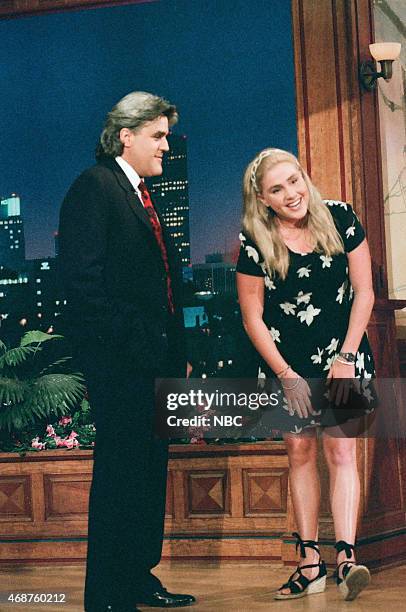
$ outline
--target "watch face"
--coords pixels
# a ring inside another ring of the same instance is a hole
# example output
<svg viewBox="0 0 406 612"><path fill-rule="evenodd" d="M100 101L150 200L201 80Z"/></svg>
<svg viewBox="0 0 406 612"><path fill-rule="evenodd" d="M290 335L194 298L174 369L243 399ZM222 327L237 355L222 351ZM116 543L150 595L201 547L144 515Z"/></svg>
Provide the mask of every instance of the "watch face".
<svg viewBox="0 0 406 612"><path fill-rule="evenodd" d="M350 362L354 363L355 361L355 354L348 352L341 352L340 355L345 359Z"/></svg>

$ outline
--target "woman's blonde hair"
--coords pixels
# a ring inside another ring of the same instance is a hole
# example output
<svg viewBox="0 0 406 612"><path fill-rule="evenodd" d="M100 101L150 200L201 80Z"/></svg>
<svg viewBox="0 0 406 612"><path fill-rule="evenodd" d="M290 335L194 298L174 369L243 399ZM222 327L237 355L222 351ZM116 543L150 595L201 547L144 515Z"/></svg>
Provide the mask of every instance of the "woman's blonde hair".
<svg viewBox="0 0 406 612"><path fill-rule="evenodd" d="M291 162L301 174L307 186L309 193L308 213L304 221L304 226L308 229L315 252L324 253L329 256L344 252L343 242L337 230L328 207L323 202L321 196L294 155L284 150L273 148L267 148L260 152L248 166L245 172L243 182L243 194L244 204L242 221L244 230L256 244L262 253L267 271L272 276L278 274L282 279L286 278L289 266L289 252L278 231L277 217L270 210L259 198L262 188L262 181L266 172L281 162Z"/></svg>

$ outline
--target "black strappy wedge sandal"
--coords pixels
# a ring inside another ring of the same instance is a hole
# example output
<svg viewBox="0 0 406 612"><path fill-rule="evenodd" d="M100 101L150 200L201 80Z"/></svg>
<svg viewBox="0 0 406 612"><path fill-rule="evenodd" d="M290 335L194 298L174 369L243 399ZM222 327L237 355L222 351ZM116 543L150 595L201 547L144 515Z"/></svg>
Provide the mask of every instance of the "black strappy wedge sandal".
<svg viewBox="0 0 406 612"><path fill-rule="evenodd" d="M310 548L316 551L319 556L319 562L314 564L298 566L294 573L290 576L288 580L278 591L273 598L279 600L300 598L311 594L320 593L324 591L326 587L326 576L327 572L325 562L321 560L320 554L317 542L312 540L302 540L299 534L295 532L292 535L297 538L296 547L296 552L300 545L300 557L306 558L305 548ZM302 574L303 569L319 567L318 575L311 580ZM289 589L290 593L286 594L278 592L284 589Z"/></svg>
<svg viewBox="0 0 406 612"><path fill-rule="evenodd" d="M354 561L346 560L338 564L336 572L336 579L338 587L345 600L350 601L354 600L359 594L370 582L370 573L367 567L363 565L359 565ZM356 548L352 545L342 540L334 544L337 552L345 551L347 559L351 559L352 551ZM343 566L341 579L339 575L339 568Z"/></svg>

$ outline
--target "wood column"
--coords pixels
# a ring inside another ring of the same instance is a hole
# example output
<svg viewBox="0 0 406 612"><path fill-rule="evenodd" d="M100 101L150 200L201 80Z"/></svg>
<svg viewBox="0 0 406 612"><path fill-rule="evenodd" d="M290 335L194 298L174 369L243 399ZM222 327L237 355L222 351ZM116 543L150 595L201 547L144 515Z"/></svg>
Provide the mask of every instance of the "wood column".
<svg viewBox="0 0 406 612"><path fill-rule="evenodd" d="M376 359L378 375L382 377L395 377L399 375L399 362L395 338L394 308L400 306L388 300L386 265L378 107L376 93L362 91L358 81L358 66L361 61L370 58L368 46L373 40L373 25L372 2L368 0L292 0L293 31L294 35L299 157L323 195L328 198L344 200L352 203L366 230L373 261L374 287L377 299L369 329L369 336ZM370 564L380 566L404 559L406 554L405 459L405 444L403 439L366 439L358 440L358 458L361 477L361 504L358 536L361 556ZM326 542L334 542L334 531L328 501L327 469L324 465L320 537ZM325 552L326 559L333 561L333 552L330 546ZM381 414L394 406L380 406ZM398 419L402 419L403 411L399 405Z"/></svg>

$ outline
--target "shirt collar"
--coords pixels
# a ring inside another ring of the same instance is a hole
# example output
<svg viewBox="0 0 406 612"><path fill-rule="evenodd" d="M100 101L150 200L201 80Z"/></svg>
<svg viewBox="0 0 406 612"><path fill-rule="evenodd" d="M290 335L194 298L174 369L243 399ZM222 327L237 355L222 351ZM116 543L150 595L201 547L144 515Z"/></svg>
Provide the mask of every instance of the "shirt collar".
<svg viewBox="0 0 406 612"><path fill-rule="evenodd" d="M140 177L134 168L125 160L120 156L116 156L115 160L120 166L135 190L135 191L139 192L139 185L141 181Z"/></svg>

